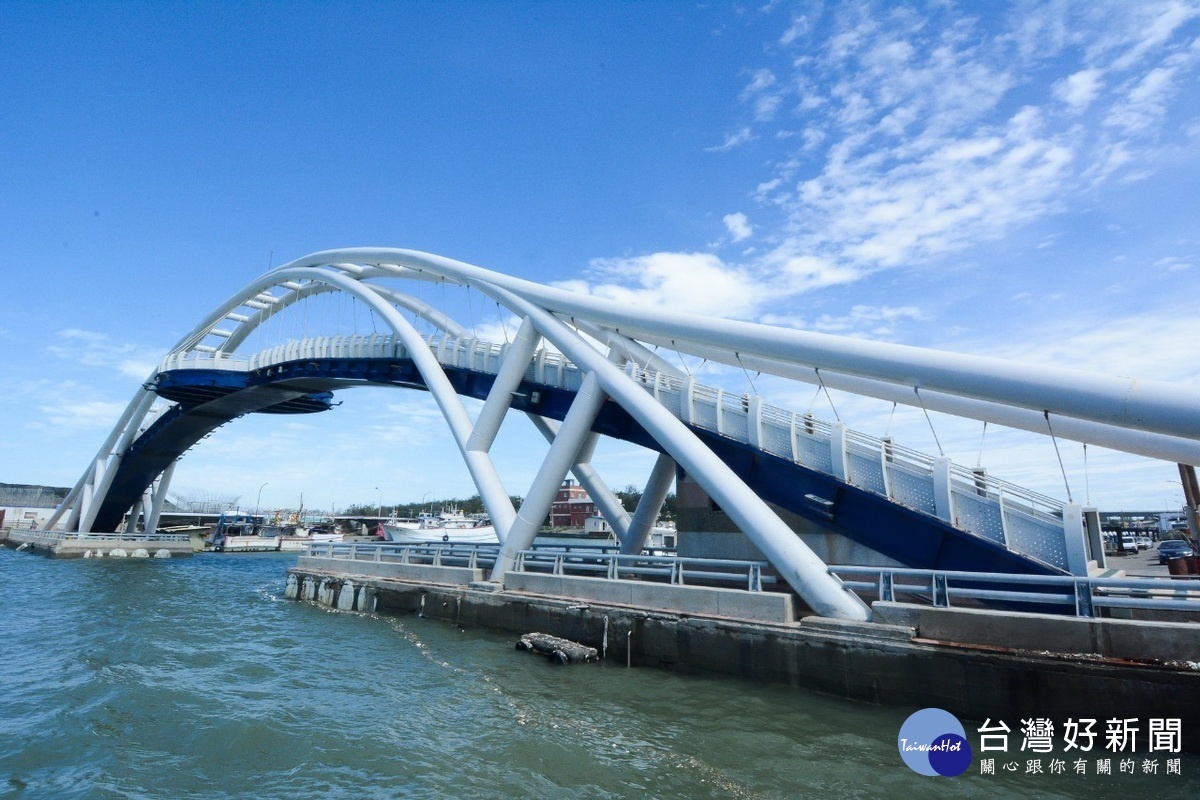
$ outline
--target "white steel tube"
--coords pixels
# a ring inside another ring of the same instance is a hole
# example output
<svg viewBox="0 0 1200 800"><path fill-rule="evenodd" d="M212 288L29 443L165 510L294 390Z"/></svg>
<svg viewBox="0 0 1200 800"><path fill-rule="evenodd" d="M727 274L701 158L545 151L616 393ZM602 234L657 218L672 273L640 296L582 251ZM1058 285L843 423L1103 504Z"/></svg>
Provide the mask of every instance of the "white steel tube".
<svg viewBox="0 0 1200 800"><path fill-rule="evenodd" d="M668 454L662 453L656 461L634 514L630 527L628 539L621 539L621 554L638 554L644 548L675 478L676 464Z"/></svg>
<svg viewBox="0 0 1200 800"><path fill-rule="evenodd" d="M492 581L502 581L505 574L515 566L517 553L530 547L548 513L565 476L575 462L591 431L591 427L606 398L595 375L589 372L586 376L510 528L508 537L500 549L491 575Z"/></svg>
<svg viewBox="0 0 1200 800"><path fill-rule="evenodd" d="M870 618L870 608L829 573L828 568L720 458L708 448L678 419L651 397L605 357L589 346L552 315L503 290L497 290L506 304L532 318L542 334L580 367L595 373L604 391L636 419L664 449L716 499L743 532L779 571L781 575L820 616L865 620Z"/></svg>
<svg viewBox="0 0 1200 800"><path fill-rule="evenodd" d="M467 443L467 449L485 452L489 450L512 403L513 395L524 377L541 339L531 321L526 318L522 323L512 343L505 354L492 386L476 421Z"/></svg>
<svg viewBox="0 0 1200 800"><path fill-rule="evenodd" d="M314 280L332 285L360 299L374 310L389 325L404 344L448 424L497 533L498 538L503 541L515 515L509 497L491 459L486 453L468 450L466 445L472 429L471 421L437 359L423 338L393 306L369 287L339 272L301 267L282 267L267 274L245 288L240 296L249 296L284 279ZM200 329L195 329L184 341L195 339Z"/></svg>
<svg viewBox="0 0 1200 800"><path fill-rule="evenodd" d="M1200 438L1200 394L1187 387L1156 381L1143 381L888 343L882 343L730 320L705 318L659 308L648 310L526 281L447 258L411 250L381 248L325 251L301 258L293 264L319 264L345 260L431 272L470 283L512 308L495 291L511 293L552 313L583 318L641 340L662 344L673 342L685 352L689 343L720 348L729 356L736 353L809 366L934 391L1096 422L1186 438Z"/></svg>
<svg viewBox="0 0 1200 800"><path fill-rule="evenodd" d="M590 462L591 455L597 435L593 433L585 444L576 463L571 469L572 473L589 494L601 514L611 525L619 541L624 541L627 536L631 517L615 494L603 480ZM553 443L558 430L557 422L530 413L528 417L549 442Z"/></svg>

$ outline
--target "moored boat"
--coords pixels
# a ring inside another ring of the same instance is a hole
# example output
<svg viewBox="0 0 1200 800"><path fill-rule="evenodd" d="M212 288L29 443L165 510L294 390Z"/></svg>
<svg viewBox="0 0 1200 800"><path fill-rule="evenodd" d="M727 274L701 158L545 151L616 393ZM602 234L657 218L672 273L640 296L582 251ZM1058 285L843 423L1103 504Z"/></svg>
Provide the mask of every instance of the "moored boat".
<svg viewBox="0 0 1200 800"><path fill-rule="evenodd" d="M480 515L466 516L457 509L439 514L422 513L416 520L393 518L383 524L384 538L390 542L406 544L439 543L494 544L499 542L494 527L486 516Z"/></svg>
<svg viewBox="0 0 1200 800"><path fill-rule="evenodd" d="M331 517L310 515L293 515L287 522L276 527L280 537L279 550L284 551L296 551L305 549L311 542L340 542L344 540L344 534L336 529L336 523Z"/></svg>
<svg viewBox="0 0 1200 800"><path fill-rule="evenodd" d="M205 540L206 546L217 552L261 552L279 550L280 534L262 530L263 517L238 514L222 514L209 536Z"/></svg>

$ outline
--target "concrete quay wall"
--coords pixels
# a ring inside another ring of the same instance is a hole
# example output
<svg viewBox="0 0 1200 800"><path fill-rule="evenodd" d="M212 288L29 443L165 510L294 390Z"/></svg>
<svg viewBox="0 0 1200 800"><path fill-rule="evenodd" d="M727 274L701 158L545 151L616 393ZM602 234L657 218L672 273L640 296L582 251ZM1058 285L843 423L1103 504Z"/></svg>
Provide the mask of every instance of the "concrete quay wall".
<svg viewBox="0 0 1200 800"><path fill-rule="evenodd" d="M1153 622L1106 618L1082 618L1040 614L1007 614L975 609L938 608L899 603L874 602L872 606L874 619L879 622L914 627L920 638L964 645L975 645L1076 655L1092 655L1113 659L1152 662L1200 662L1200 624L1193 622Z"/></svg>
<svg viewBox="0 0 1200 800"><path fill-rule="evenodd" d="M335 573L307 565L289 569L288 597L317 601L334 608L391 614L417 614L465 627L479 627L521 634L536 631L570 639L599 649L607 659L692 673L714 674L800 687L879 704L943 708L966 720L1025 717L1177 717L1183 721L1184 749L1200 753L1200 672L1185 665L1133 663L1115 658L926 639L915 626L881 622L851 622L810 617L788 624L664 611L511 590L492 583L444 584L347 574L344 563Z"/></svg>
<svg viewBox="0 0 1200 800"><path fill-rule="evenodd" d="M103 538L61 538L44 532L12 529L3 540L3 544L11 548L32 552L54 558L83 558L106 557L158 558L186 557L194 554L190 541L163 541L141 537L112 534Z"/></svg>
<svg viewBox="0 0 1200 800"><path fill-rule="evenodd" d="M682 614L745 619L763 622L791 623L795 620L793 595L776 592L751 592L728 588L672 585L660 583L537 573L507 573L502 587L507 591L568 598L611 605L651 609Z"/></svg>

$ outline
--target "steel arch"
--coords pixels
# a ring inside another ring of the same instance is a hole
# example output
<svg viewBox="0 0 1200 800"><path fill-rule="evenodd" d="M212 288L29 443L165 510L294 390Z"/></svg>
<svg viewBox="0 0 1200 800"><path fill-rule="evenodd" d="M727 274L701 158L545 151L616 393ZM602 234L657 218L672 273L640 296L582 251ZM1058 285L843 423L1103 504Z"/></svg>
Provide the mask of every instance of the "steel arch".
<svg viewBox="0 0 1200 800"><path fill-rule="evenodd" d="M864 619L870 612L734 473L684 425L639 388L619 366L629 360L677 373L647 347L657 346L799 380L818 381L865 394L1042 432L1051 414L1058 434L1181 463L1200 463L1200 397L1172 385L1046 370L992 359L850 339L743 322L695 317L673 311L643 311L605 300L548 287L428 253L388 248L355 248L315 253L263 273L214 309L172 347L167 357L203 352L218 358L233 354L255 330L281 310L321 292L342 292L368 305L406 345L448 425L504 545L494 578L531 542L556 487L571 469L611 512L628 548L645 532L652 509L623 518L590 467L591 422L604 399L615 401L653 435L669 459L656 466L647 494L659 496L672 463L679 463L715 498L803 598L821 615ZM371 281L386 278L452 283L476 289L523 320L477 421L473 425L431 348L397 309L403 308L451 335L463 335L463 326L418 299ZM528 495L526 514L515 513L488 452L526 367L547 342L587 373L586 383L561 426L538 424L553 443ZM94 460L49 523L54 526L65 512L69 529L89 531L123 454L149 422L156 369L134 396ZM168 468L131 510L133 520L146 507L148 521L156 521L170 476Z"/></svg>

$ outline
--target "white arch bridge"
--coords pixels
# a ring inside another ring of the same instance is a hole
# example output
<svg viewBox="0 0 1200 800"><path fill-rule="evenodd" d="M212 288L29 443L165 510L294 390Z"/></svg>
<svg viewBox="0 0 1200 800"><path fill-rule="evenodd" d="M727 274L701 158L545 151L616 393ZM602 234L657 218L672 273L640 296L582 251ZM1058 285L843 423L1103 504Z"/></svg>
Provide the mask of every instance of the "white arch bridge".
<svg viewBox="0 0 1200 800"><path fill-rule="evenodd" d="M268 271L218 306L180 340L134 395L115 427L49 524L77 532L110 531L144 517L147 530L155 530L175 463L187 449L225 422L251 412L298 413L328 409L334 390L367 384L425 389L435 398L502 543L492 579L499 579L533 540L564 477L574 474L615 529L624 553L640 553L678 469L700 484L816 614L865 620L870 609L840 582L771 507L777 505L914 568L1083 576L1102 548L1096 511L1042 496L939 457L929 457L812 417L767 405L757 394L732 394L703 385L662 357L672 351L740 368L1031 431L1067 438L1183 464L1200 464L1200 398L1178 386L1061 370L661 310L648 311L523 280L427 253L366 247L320 252ZM263 347L255 338L287 310L333 292L356 299L390 330L384 334L292 337L287 343ZM396 280L466 286L486 296L521 320L511 342L483 342L441 310L395 287ZM526 413L551 444L520 509L515 511L489 452L509 410ZM659 452L637 510L627 513L590 462L599 435L632 441ZM474 422L463 407L463 396L484 400ZM418 332L417 319L434 333Z"/></svg>

